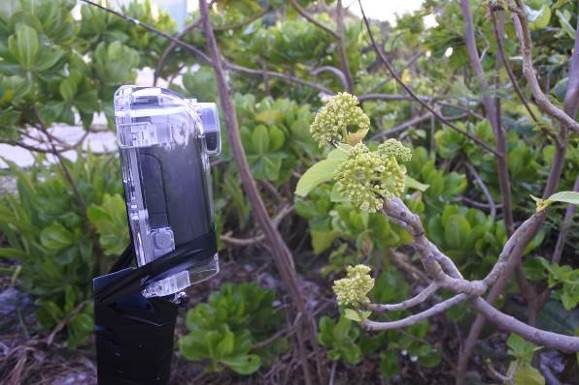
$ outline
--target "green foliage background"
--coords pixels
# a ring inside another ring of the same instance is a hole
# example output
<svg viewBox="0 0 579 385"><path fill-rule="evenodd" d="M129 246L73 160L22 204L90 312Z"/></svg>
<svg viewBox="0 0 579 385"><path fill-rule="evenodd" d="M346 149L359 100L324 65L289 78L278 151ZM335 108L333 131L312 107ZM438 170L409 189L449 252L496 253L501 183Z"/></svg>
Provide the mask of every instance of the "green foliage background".
<svg viewBox="0 0 579 385"><path fill-rule="evenodd" d="M229 75L244 146L251 169L272 216L285 204L294 203L296 211L279 226L291 248L298 273L318 286L317 299L332 302L329 281L343 274L347 264L369 263L378 271L374 301L397 302L412 294L417 284L396 264L395 251L410 252L411 235L379 214L362 213L336 198L330 182L303 198L293 196L299 175L326 155L311 139L308 128L326 96L309 87L266 76L252 76L232 71ZM97 155L78 148L77 160L55 164L53 156L38 154L34 165L24 171L12 163L1 173L17 180L17 192L0 195L0 260L11 275L19 265L17 284L35 298L38 333L45 333L66 318L67 347L87 346L92 329L91 278L106 271L129 241L116 154ZM58 123L77 124L91 131L95 114L104 113L112 127L112 94L119 85L135 82L137 70L157 67L169 41L83 3L78 20L71 15L76 0L4 0L0 5L0 142L22 145L30 128L45 130ZM429 238L454 260L469 279L480 278L489 271L508 236L500 214L491 217L483 192L470 175L467 164L476 169L495 202L501 202L494 158L463 137L434 120L426 120L403 132L398 139L413 147L414 158L408 165L408 175L429 187L424 191L408 189L403 199L422 218ZM427 0L419 11L399 18L395 26L373 24L374 30L404 81L422 95L437 98L437 108L463 129L491 144L495 142L491 126L479 116L482 91L468 67L460 5L457 1ZM248 67L290 74L320 84L337 93L344 85L329 70L314 76L311 70L325 66L342 68L334 39L300 16L287 2L276 0L217 1L211 15L220 47L228 61ZM230 370L243 376L268 366L281 354L295 348L283 336L264 348L259 343L275 334L285 322L278 302L285 301L282 290L270 291L253 284L226 285L186 314L187 333L179 342L180 355L191 360L209 360L209 371ZM555 149L548 133L557 131L557 123L531 106L541 121L535 124L516 96L504 69L496 70L497 46L487 17L488 1L472 1L476 34L484 70L493 83L492 94L501 100L503 124L508 134L508 157L516 222L526 218L535 209L529 194L540 196ZM377 371L386 381L401 373L402 366L414 365L421 373L444 364L441 352L447 348L431 329L444 327L445 322L422 323L403 332L386 332L370 337L342 315L335 305L318 314L319 340L329 359L359 370L362 361L376 363ZM561 210L551 213L549 222L526 250L524 270L530 280L552 287L551 303L539 316L540 325L553 330L551 319L566 318L564 329L573 334L579 320L569 314L579 303L578 265L579 233L575 216L560 266L548 262L557 239ZM527 0L533 30L535 66L552 102L560 106L566 89L568 59L575 37L576 3L572 1ZM403 94L403 90L384 71L369 44L367 34L359 18L347 16L344 42L354 83L354 94ZM226 142L222 159L214 168L217 216L222 234L230 231L242 237L254 235L249 204L241 188L236 168ZM212 70L177 46L157 71L179 93L203 101L217 101L217 92ZM381 134L423 112L413 101L401 100L368 100L362 104L374 127L368 137ZM172 35L178 32L173 19L146 3L131 3L121 11ZM579 169L579 147L576 135L570 140L559 190L571 190ZM511 23L505 23L506 54L520 82L524 85L518 48ZM472 317L466 306L448 314L447 323L467 328ZM525 348L510 340L511 355L521 368L531 368ZM201 48L206 43L199 27L182 37L184 41ZM251 259L251 254L235 249L230 262L241 265ZM314 16L322 24L335 28L333 14L322 11ZM334 1L299 1L303 7L322 4L332 9ZM438 25L427 29L422 17L433 13ZM518 297L513 284L506 297ZM244 24L260 11L265 16ZM196 20L199 16L195 11L188 19Z"/></svg>

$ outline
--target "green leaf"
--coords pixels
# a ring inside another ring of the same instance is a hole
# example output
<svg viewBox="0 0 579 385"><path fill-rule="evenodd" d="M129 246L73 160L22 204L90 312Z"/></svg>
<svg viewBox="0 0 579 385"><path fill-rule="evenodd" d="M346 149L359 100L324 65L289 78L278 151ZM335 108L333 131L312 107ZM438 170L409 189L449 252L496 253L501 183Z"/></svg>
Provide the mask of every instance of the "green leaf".
<svg viewBox="0 0 579 385"><path fill-rule="evenodd" d="M295 192L298 196L305 197L315 188L319 185L332 179L337 168L342 162L342 160L325 159L315 164L311 167L302 175L297 184Z"/></svg>
<svg viewBox="0 0 579 385"><path fill-rule="evenodd" d="M371 311L359 311L351 309L345 309L344 316L346 319L351 320L357 322L361 322L367 319L371 315Z"/></svg>
<svg viewBox="0 0 579 385"><path fill-rule="evenodd" d="M534 368L530 365L525 363L518 363L516 371L513 377L514 381L514 385L545 385L545 379L538 370Z"/></svg>
<svg viewBox="0 0 579 385"><path fill-rule="evenodd" d="M552 195L548 198L549 201L554 202L560 202L572 204L577 205L579 205L579 192L573 191L561 191L563 192L558 192Z"/></svg>
<svg viewBox="0 0 579 385"><path fill-rule="evenodd" d="M75 81L71 78L67 78L62 81L61 82L59 86L59 91L62 97L65 101L70 103L75 95L77 90L77 86Z"/></svg>
<svg viewBox="0 0 579 385"><path fill-rule="evenodd" d="M252 134L252 141L253 147L258 154L263 154L268 153L270 140L269 139L269 135L267 127L263 125L258 125L254 130Z"/></svg>
<svg viewBox="0 0 579 385"><path fill-rule="evenodd" d="M248 354L244 355L240 355L230 358L219 360L224 364L235 372L242 375L248 375L252 374L258 370L261 365L261 361L260 357L254 354Z"/></svg>
<svg viewBox="0 0 579 385"><path fill-rule="evenodd" d="M330 247L335 239L339 236L339 232L331 230L330 231L324 230L316 230L312 229L310 232L311 237L311 241L314 253L318 255Z"/></svg>
<svg viewBox="0 0 579 385"><path fill-rule="evenodd" d="M557 10L556 9L555 13L557 16L560 24L563 30L567 34L569 38L574 39L575 39L575 28L570 24L569 20L570 16L568 12L562 13L561 11Z"/></svg>
<svg viewBox="0 0 579 385"><path fill-rule="evenodd" d="M272 151L276 151L281 149L285 141L285 136L283 132L280 128L274 126L269 129L270 149Z"/></svg>
<svg viewBox="0 0 579 385"><path fill-rule="evenodd" d="M543 4L540 10L535 10L525 5L525 10L527 14L530 26L532 30L542 29L548 26L551 16L551 11L549 5Z"/></svg>
<svg viewBox="0 0 579 385"><path fill-rule="evenodd" d="M424 184L411 177L407 175L405 177L405 183L408 188L414 189L423 192L427 190L430 186L428 184Z"/></svg>
<svg viewBox="0 0 579 385"><path fill-rule="evenodd" d="M283 116L282 112L274 110L267 110L259 113L255 115L255 119L256 121L270 125L276 124L280 122L283 118Z"/></svg>
<svg viewBox="0 0 579 385"><path fill-rule="evenodd" d="M42 245L49 249L54 250L60 250L65 248L71 245L73 241L73 236L71 232L59 223L55 223L50 226L42 230L40 236L40 240Z"/></svg>
<svg viewBox="0 0 579 385"><path fill-rule="evenodd" d="M466 242L469 234L471 230L471 226L464 216L457 214L448 217L444 224L445 233L444 235L445 241L450 249L460 249L464 242Z"/></svg>
<svg viewBox="0 0 579 385"><path fill-rule="evenodd" d="M19 63L26 69L30 69L34 63L35 58L39 48L39 40L38 35L35 29L25 24L19 24L16 28L15 40L13 39L9 39L8 45L14 56L18 58Z"/></svg>
<svg viewBox="0 0 579 385"><path fill-rule="evenodd" d="M235 344L235 335L227 328L224 335L222 340L218 343L216 348L217 350L217 356L221 357L225 357L229 355L233 352Z"/></svg>
<svg viewBox="0 0 579 385"><path fill-rule="evenodd" d="M27 255L24 251L19 249L13 248L0 248L0 258L13 259L18 259L25 258Z"/></svg>

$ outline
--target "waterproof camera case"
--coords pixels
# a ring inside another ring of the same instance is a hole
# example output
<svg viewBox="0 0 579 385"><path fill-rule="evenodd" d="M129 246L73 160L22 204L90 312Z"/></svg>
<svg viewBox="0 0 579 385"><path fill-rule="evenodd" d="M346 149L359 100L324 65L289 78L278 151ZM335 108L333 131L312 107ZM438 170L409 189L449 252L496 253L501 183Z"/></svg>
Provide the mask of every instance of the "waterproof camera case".
<svg viewBox="0 0 579 385"><path fill-rule="evenodd" d="M173 335L178 305L184 289L217 273L219 269L214 222L213 203L209 158L220 154L221 147L219 121L217 109L214 103L198 103L194 100L185 99L170 90L154 87L123 86L114 94L114 106L131 243L109 274L95 278L93 282L95 302L95 328L99 385L163 385L168 381L173 350ZM131 266L134 259L136 266Z"/></svg>
<svg viewBox="0 0 579 385"><path fill-rule="evenodd" d="M211 231L214 225L209 158L220 153L219 121L215 103L197 103L193 100L186 100L171 91L160 88L144 88L125 86L116 91L114 101L116 122L128 216L138 265L145 265L175 250L176 246L187 244L196 238ZM216 254L206 259L193 258L159 276L142 291L145 297L167 296L181 291L194 283L202 281L218 272L218 258Z"/></svg>

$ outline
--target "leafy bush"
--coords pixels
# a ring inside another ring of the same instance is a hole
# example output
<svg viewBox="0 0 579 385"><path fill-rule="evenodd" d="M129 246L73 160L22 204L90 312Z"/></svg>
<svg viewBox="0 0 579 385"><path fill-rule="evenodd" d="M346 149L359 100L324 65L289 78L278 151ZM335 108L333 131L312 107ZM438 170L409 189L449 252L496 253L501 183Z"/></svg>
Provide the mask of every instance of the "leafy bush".
<svg viewBox="0 0 579 385"><path fill-rule="evenodd" d="M180 352L186 358L192 360L210 360L209 371L219 371L226 367L239 374L245 375L252 374L274 357L278 351L283 348L283 340L274 341L271 345L261 348L257 344L269 338L278 330L284 315L274 307L275 295L273 291L264 289L252 283L242 284L224 284L219 291L210 296L208 303L200 304L187 312L186 323L190 333L180 338L179 343Z"/></svg>
<svg viewBox="0 0 579 385"><path fill-rule="evenodd" d="M18 261L22 267L20 277L23 288L37 298L37 317L42 327L51 328L69 315L73 315L68 326L68 345L73 347L84 341L92 331L92 305L86 301L90 298L93 277L105 271L113 260L100 257L102 248L111 256L129 243L125 224L121 230L117 224L115 239L103 235L100 242L94 228L114 230L108 218L116 218L116 222L126 222L126 214L123 200L120 196L121 190L117 160L113 157L89 155L85 157L80 154L75 162L64 161L75 184L78 196L58 165L44 166L45 157L38 157L34 166L30 170L24 171L14 164L10 163L10 169L17 182L18 195L4 195L0 197L0 230L5 237L8 247L0 248L0 257ZM124 206L110 206L111 202L120 200ZM74 309L80 305L80 311Z"/></svg>
<svg viewBox="0 0 579 385"><path fill-rule="evenodd" d="M359 363L363 356L361 349L356 343L360 336L360 330L350 319L341 316L337 322L326 316L322 316L319 322L319 340L322 345L327 348L329 360L341 360L349 364L354 365Z"/></svg>

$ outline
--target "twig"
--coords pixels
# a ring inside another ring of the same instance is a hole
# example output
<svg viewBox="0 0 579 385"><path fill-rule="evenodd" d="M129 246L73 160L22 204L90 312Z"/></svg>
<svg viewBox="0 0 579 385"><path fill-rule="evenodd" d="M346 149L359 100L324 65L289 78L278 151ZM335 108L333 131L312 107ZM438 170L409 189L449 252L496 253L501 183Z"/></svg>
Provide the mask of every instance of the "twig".
<svg viewBox="0 0 579 385"><path fill-rule="evenodd" d="M459 199L462 201L468 205L469 205L476 208L482 209L486 209L490 210L491 206L487 203L480 202L472 199L465 196L463 196ZM495 202L495 208L498 209L502 209L502 204L496 204Z"/></svg>
<svg viewBox="0 0 579 385"><path fill-rule="evenodd" d="M367 93L358 97L359 101L362 103L366 101L379 100L393 101L408 100L417 100L409 95L392 94L374 93ZM425 96L417 96L420 101L430 101L435 99L433 97Z"/></svg>
<svg viewBox="0 0 579 385"><path fill-rule="evenodd" d="M81 302L57 324L51 332L46 339L46 345L50 346L53 342L56 335L73 319L76 315L80 313L87 303L86 301Z"/></svg>
<svg viewBox="0 0 579 385"><path fill-rule="evenodd" d="M435 283L431 283L425 288L419 292L419 294L409 299L399 303L393 304L372 304L368 305L369 309L376 312L387 312L405 310L418 305L422 303L433 295L438 289L438 285Z"/></svg>
<svg viewBox="0 0 579 385"><path fill-rule="evenodd" d="M315 68L311 71L311 75L317 76L321 73L325 72L329 72L336 76L340 81L345 89L348 89L348 82L345 75L343 71L333 66L327 65Z"/></svg>
<svg viewBox="0 0 579 385"><path fill-rule="evenodd" d="M459 303L462 302L469 297L465 294L459 294L435 305L424 311L407 317L400 320L383 322L372 321L370 320L365 320L360 323L362 327L367 330L388 330L407 327L429 318L435 315L442 313Z"/></svg>
<svg viewBox="0 0 579 385"><path fill-rule="evenodd" d="M434 115L438 119L446 125L457 132L465 136L477 144L486 151L491 153L496 156L500 154L483 141L470 133L461 129L445 118L435 110L432 106L425 102L405 83L404 83L382 51L379 47L375 39L363 7L360 0L358 0L362 15L371 43L380 59L390 74L403 89L415 100Z"/></svg>
<svg viewBox="0 0 579 385"><path fill-rule="evenodd" d="M244 26L249 24L263 16L272 9L268 7L259 12L252 15L246 19L232 25L219 27L214 28L215 31L225 31L238 29ZM156 85L162 69L169 55L177 46L176 42L172 42L163 52L157 64L156 68L154 72L154 76L153 85L157 86ZM202 20L198 19L192 23L185 28L178 34L175 37L180 40L188 33L200 26Z"/></svg>
<svg viewBox="0 0 579 385"><path fill-rule="evenodd" d="M221 239L225 242L235 245L240 246L247 246L264 241L266 236L262 233L261 233L253 237L247 238L235 238L228 234L221 235ZM277 228L283 219L294 210L294 205L287 205L283 207L272 221Z"/></svg>
<svg viewBox="0 0 579 385"><path fill-rule="evenodd" d="M305 10L300 6L297 0L289 0L292 6L300 15L313 24L327 33L331 35L336 39L340 39L338 33L329 27L321 23L313 17Z"/></svg>
<svg viewBox="0 0 579 385"><path fill-rule="evenodd" d="M479 174L473 166L469 163L465 163L468 170L474 178L476 182L479 186L484 194L489 206L490 212L491 217L494 222L496 215L496 205L494 202L493 198L488 189L486 185Z"/></svg>
<svg viewBox="0 0 579 385"><path fill-rule="evenodd" d="M344 74L346 82L346 88L350 94L354 94L354 83L351 71L350 70L348 58L346 50L344 28L344 9L342 4L342 0L338 0L336 6L336 31L337 35L336 42L338 54L339 56L343 74Z"/></svg>
<svg viewBox="0 0 579 385"><path fill-rule="evenodd" d="M538 119L532 110L521 89L509 63L505 53L502 23L502 11L495 11L496 8L490 7L491 20L492 20L494 33L498 51L498 56L506 70L514 90L517 95L532 119L537 123L539 123ZM501 23L500 25L495 14L500 13L499 15Z"/></svg>
<svg viewBox="0 0 579 385"><path fill-rule="evenodd" d="M432 113L428 112L427 113L413 117L411 119L385 131L386 132L380 132L374 135L370 140L376 140L387 137L393 137L397 135L418 124L430 119L432 117Z"/></svg>
<svg viewBox="0 0 579 385"><path fill-rule="evenodd" d="M176 48L178 44L172 40L169 45L163 52L159 59L156 67L154 73L153 85L156 86L162 70L164 66L167 59L172 51ZM176 35L176 39L181 40L188 33L199 26L202 20L199 19L189 25L185 28L180 33Z"/></svg>
<svg viewBox="0 0 579 385"><path fill-rule="evenodd" d="M371 140L376 140L389 137L394 137L402 133L408 129L418 124L428 120L433 117L432 113L428 112L424 114L416 116L407 121L402 123L383 132L379 132L372 137ZM446 119L451 120L460 120L466 118L468 114L463 114L451 117L447 117Z"/></svg>
<svg viewBox="0 0 579 385"><path fill-rule="evenodd" d="M533 95L535 101L541 110L556 119L565 127L579 133L579 123L571 116L564 111L555 106L543 92L537 78L532 59L532 42L530 30L526 14L521 0L515 0L515 7L512 13L515 30L518 39L521 46L521 52L523 60L523 73L527 81ZM578 52L574 52L574 55L578 55Z"/></svg>

